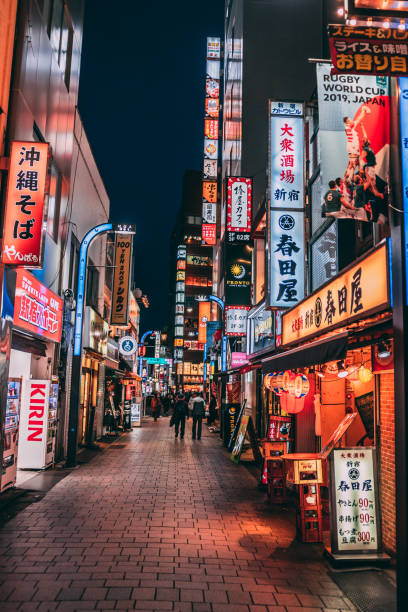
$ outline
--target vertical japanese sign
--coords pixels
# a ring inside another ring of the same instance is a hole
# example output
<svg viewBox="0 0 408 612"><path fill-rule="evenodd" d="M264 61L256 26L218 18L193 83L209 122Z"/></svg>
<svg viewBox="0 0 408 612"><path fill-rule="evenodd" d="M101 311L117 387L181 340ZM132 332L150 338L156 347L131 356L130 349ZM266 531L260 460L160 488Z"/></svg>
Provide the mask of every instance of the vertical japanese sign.
<svg viewBox="0 0 408 612"><path fill-rule="evenodd" d="M184 333L185 291L185 275L187 254L185 245L178 245L176 256L176 286L175 309L174 343L174 350L173 354L175 363L181 363L183 358Z"/></svg>
<svg viewBox="0 0 408 612"><path fill-rule="evenodd" d="M115 247L115 262L112 297L111 324L121 326L128 324L128 313L129 295L130 275L132 248L132 237L128 234L116 234Z"/></svg>
<svg viewBox="0 0 408 612"><path fill-rule="evenodd" d="M227 242L246 241L250 240L251 224L252 192L252 179L240 177L228 177L227 182L227 207L226 211L227 217L226 222L227 238Z"/></svg>
<svg viewBox="0 0 408 612"><path fill-rule="evenodd" d="M269 272L268 305L275 308L291 307L304 297L304 259L304 132L303 105L299 103L270 101L269 106L269 208L268 253Z"/></svg>
<svg viewBox="0 0 408 612"><path fill-rule="evenodd" d="M206 302L200 301L199 304L199 318L198 341L200 343L206 343L207 333L207 321L209 321L211 316L211 306L210 302Z"/></svg>
<svg viewBox="0 0 408 612"><path fill-rule="evenodd" d="M371 447L354 447L354 448L333 449L331 460L331 484L333 511L332 534L332 552L345 552L349 553L366 551L373 553L379 549L380 541L380 532L378 520L378 508L375 455L376 449Z"/></svg>
<svg viewBox="0 0 408 612"><path fill-rule="evenodd" d="M322 201L322 213L324 217L339 218L346 218L383 224L388 223L388 206L387 199L389 175L390 127L389 85L387 76L340 75L331 74L331 64L317 64L317 83L319 114L319 141L321 165Z"/></svg>
<svg viewBox="0 0 408 612"><path fill-rule="evenodd" d="M203 177L202 206L202 244L207 245L215 245L216 241L217 207L218 195L218 184L217 180L218 170L219 122L220 76L221 40L217 38L207 38L206 86L204 130L204 154Z"/></svg>
<svg viewBox="0 0 408 612"><path fill-rule="evenodd" d="M43 243L45 231L44 217L45 213L45 196L46 190L49 147L48 143L30 142L13 142L11 147L6 200L2 260L4 264L34 268L42 268L43 254Z"/></svg>
<svg viewBox="0 0 408 612"><path fill-rule="evenodd" d="M408 77L404 77L399 79L400 94L399 98L400 110L400 122L401 152L403 200L404 220L404 235L406 274L408 276L408 189ZM408 278L406 278L406 302L408 305Z"/></svg>

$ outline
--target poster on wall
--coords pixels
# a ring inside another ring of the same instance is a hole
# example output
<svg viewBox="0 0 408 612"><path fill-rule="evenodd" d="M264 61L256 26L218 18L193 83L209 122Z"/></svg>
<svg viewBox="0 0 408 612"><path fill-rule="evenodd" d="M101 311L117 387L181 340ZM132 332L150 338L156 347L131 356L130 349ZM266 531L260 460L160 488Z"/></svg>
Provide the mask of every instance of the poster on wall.
<svg viewBox="0 0 408 612"><path fill-rule="evenodd" d="M331 478L332 526L331 524L332 552L337 553L358 553L363 552L374 553L378 551L380 543L380 528L378 518L378 497L375 455L376 449L372 447L354 447L350 448L333 449L330 460Z"/></svg>
<svg viewBox="0 0 408 612"><path fill-rule="evenodd" d="M389 87L388 78L383 76L366 76L351 74L346 76L333 74L331 65L320 63L317 67L317 74L319 117L319 139L323 192L322 217L343 218L386 224L388 220L388 195L390 136Z"/></svg>

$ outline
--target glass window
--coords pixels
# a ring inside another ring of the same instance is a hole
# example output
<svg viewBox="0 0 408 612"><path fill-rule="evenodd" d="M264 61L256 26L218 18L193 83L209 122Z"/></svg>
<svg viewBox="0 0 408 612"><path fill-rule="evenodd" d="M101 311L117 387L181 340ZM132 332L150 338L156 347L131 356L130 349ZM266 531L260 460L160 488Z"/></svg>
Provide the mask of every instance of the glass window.
<svg viewBox="0 0 408 612"><path fill-rule="evenodd" d="M59 61L60 44L61 38L62 23L63 13L63 4L62 0L53 0L52 6L52 10L49 25L49 36L53 53L55 54Z"/></svg>
<svg viewBox="0 0 408 612"><path fill-rule="evenodd" d="M56 166L54 161L51 166L50 184L49 189L47 224L47 231L54 241L58 242L59 219L60 215L61 191L61 183L62 181L61 174Z"/></svg>

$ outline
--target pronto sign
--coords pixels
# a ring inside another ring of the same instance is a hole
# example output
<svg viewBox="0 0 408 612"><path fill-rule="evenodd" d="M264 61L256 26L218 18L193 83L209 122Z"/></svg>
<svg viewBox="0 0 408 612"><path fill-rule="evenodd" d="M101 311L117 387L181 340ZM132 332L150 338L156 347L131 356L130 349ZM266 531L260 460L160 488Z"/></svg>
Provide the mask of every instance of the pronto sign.
<svg viewBox="0 0 408 612"><path fill-rule="evenodd" d="M11 147L7 189L2 256L3 264L36 268L42 267L43 251L43 239L45 231L44 222L44 203L46 187L49 147L48 143L32 142L13 142Z"/></svg>
<svg viewBox="0 0 408 612"><path fill-rule="evenodd" d="M63 307L63 300L38 281L35 277L25 270L17 270L13 323L15 326L43 337L43 338L59 343L61 338Z"/></svg>
<svg viewBox="0 0 408 612"><path fill-rule="evenodd" d="M128 234L116 234L115 251L115 264L113 285L112 300L111 325L127 325L128 323L129 284L130 278L131 254L132 250L132 236Z"/></svg>
<svg viewBox="0 0 408 612"><path fill-rule="evenodd" d="M328 331L379 311L389 306L388 258L387 245L384 244L346 269L334 279L330 281L291 310L283 314L282 321L282 345L288 345Z"/></svg>

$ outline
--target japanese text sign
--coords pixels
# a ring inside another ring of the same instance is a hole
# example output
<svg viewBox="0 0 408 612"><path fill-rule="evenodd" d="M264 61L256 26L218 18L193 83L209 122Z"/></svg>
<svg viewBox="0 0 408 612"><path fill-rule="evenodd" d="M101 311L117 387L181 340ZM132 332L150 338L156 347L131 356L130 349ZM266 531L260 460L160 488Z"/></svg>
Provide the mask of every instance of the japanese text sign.
<svg viewBox="0 0 408 612"><path fill-rule="evenodd" d="M11 147L7 189L2 259L3 263L12 265L36 268L42 266L43 252L43 241L45 230L44 219L49 147L48 143L30 142L13 142Z"/></svg>
<svg viewBox="0 0 408 612"><path fill-rule="evenodd" d="M363 551L376 552L379 547L379 526L377 518L377 500L375 458L376 449L371 447L356 447L352 448L333 449L332 454L332 473L331 480L333 508L334 512L332 528L332 546L333 552L359 552Z"/></svg>
<svg viewBox="0 0 408 612"><path fill-rule="evenodd" d="M247 320L249 307L241 306L225 306L225 336L246 336L247 330Z"/></svg>
<svg viewBox="0 0 408 612"><path fill-rule="evenodd" d="M391 28L377 28L370 26L353 27L341 25L328 25L330 49L334 73L342 73L397 76L408 74L408 31Z"/></svg>
<svg viewBox="0 0 408 612"><path fill-rule="evenodd" d="M227 178L227 231L251 233L251 217L252 195L252 179L248 178L234 177Z"/></svg>
<svg viewBox="0 0 408 612"><path fill-rule="evenodd" d="M199 317L198 325L199 323L198 336L198 343L206 343L207 332L206 331L207 321L209 321L211 317L211 305L209 301L207 302L199 302Z"/></svg>
<svg viewBox="0 0 408 612"><path fill-rule="evenodd" d="M16 277L16 283L13 324L18 327L58 343L61 339L63 308L63 300L42 284L31 274L27 270L18 269Z"/></svg>
<svg viewBox="0 0 408 612"><path fill-rule="evenodd" d="M215 245L216 243L216 225L214 224L203 223L202 226L202 234L203 242L208 245Z"/></svg>
<svg viewBox="0 0 408 612"><path fill-rule="evenodd" d="M383 244L363 258L358 261L289 311L284 313L282 319L282 344L287 345L314 336L386 308L389 304L388 263L387 245Z"/></svg>
<svg viewBox="0 0 408 612"><path fill-rule="evenodd" d="M289 308L304 298L304 215L302 211L291 210L287 212L270 209L270 236L269 265L270 269L269 278L269 306L276 308Z"/></svg>
<svg viewBox="0 0 408 612"><path fill-rule="evenodd" d="M208 37L207 40L207 58L213 58L220 59L221 55L221 39L218 37Z"/></svg>
<svg viewBox="0 0 408 612"><path fill-rule="evenodd" d="M129 291L132 244L132 236L128 234L116 234L115 249L115 264L113 284L112 297L111 325L128 325L128 313Z"/></svg>
<svg viewBox="0 0 408 612"><path fill-rule="evenodd" d="M303 161L304 139L304 128L303 117L296 114L294 115L273 114L272 110L278 102L270 102L269 169L269 190L271 207L296 208L303 208L304 202L304 176ZM289 103L280 103L286 105Z"/></svg>

